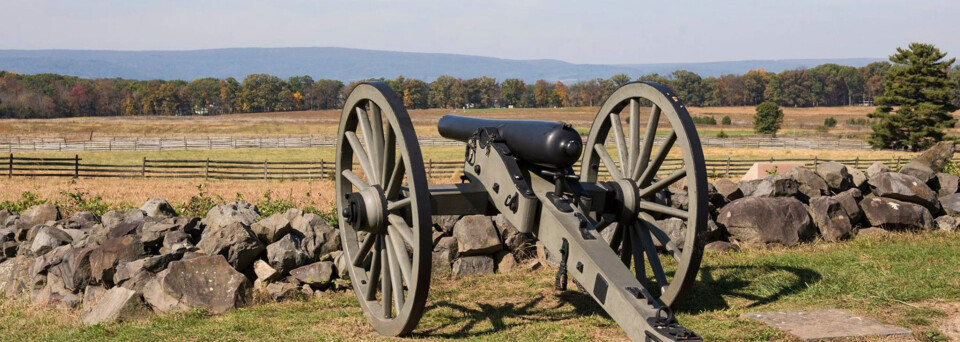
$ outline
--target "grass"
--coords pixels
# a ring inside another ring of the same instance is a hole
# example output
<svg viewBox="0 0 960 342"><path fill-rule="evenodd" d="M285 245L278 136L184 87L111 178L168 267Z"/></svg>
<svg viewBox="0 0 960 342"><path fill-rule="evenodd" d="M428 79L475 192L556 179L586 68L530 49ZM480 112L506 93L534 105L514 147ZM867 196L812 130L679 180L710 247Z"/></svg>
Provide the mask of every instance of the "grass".
<svg viewBox="0 0 960 342"><path fill-rule="evenodd" d="M679 321L711 341L794 340L782 333L739 316L747 312L837 307L890 324L906 326L915 332L914 338L923 341L944 340L937 328L947 315L932 302L960 300L960 235L933 232L866 237L839 243L812 243L797 248L758 250L727 254L706 253L699 278L678 315ZM77 312L38 308L8 300L0 300L0 334L8 341L31 340L186 340L196 341L249 340L319 340L323 341L382 340L367 324L351 292L331 293L305 301L269 304L240 310L219 316L209 316L199 311L154 318L144 321L88 327L80 326ZM554 270L546 269L457 279L435 276L426 314L411 339L417 340L542 341L605 340L626 340L620 328L586 295L575 290L560 293L552 290Z"/></svg>

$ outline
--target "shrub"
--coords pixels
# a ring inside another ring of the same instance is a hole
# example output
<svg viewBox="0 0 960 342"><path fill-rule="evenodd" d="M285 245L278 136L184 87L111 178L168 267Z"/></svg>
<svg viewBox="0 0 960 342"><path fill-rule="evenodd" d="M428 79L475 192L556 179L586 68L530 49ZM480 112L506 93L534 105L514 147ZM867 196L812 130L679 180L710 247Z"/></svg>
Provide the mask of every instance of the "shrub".
<svg viewBox="0 0 960 342"><path fill-rule="evenodd" d="M266 192L261 200L257 202L256 206L261 215L265 217L278 213L283 213L290 209L296 208L296 205L291 201L283 199L273 199L270 191Z"/></svg>
<svg viewBox="0 0 960 342"><path fill-rule="evenodd" d="M96 214L97 216L101 216L111 209L111 204L103 202L102 198L98 196L89 199L88 193L81 191L73 192L65 191L61 191L61 195L67 198L66 202L62 203L58 203L58 205L66 216L76 212L87 211Z"/></svg>
<svg viewBox="0 0 960 342"><path fill-rule="evenodd" d="M827 117L824 121L824 126L827 127L833 128L834 127L837 125L837 121L835 118L831 117Z"/></svg>
<svg viewBox="0 0 960 342"><path fill-rule="evenodd" d="M44 199L41 199L37 193L27 191L21 193L20 199L15 201L6 201L0 202L0 209L5 209L14 212L21 213L26 210L33 206L47 203L48 201Z"/></svg>
<svg viewBox="0 0 960 342"><path fill-rule="evenodd" d="M211 209L217 205L225 203L224 199L219 196L215 199L210 197L205 193L203 184L197 185L198 194L190 198L187 203L180 204L174 208L180 216L204 217Z"/></svg>
<svg viewBox="0 0 960 342"><path fill-rule="evenodd" d="M692 119L694 123L700 125L700 124L705 125L716 125L717 123L715 119L711 116L693 116Z"/></svg>
<svg viewBox="0 0 960 342"><path fill-rule="evenodd" d="M774 102L768 101L762 103L756 107L756 113L754 116L754 131L759 134L771 134L775 136L779 130L783 120L784 115L782 109Z"/></svg>
<svg viewBox="0 0 960 342"><path fill-rule="evenodd" d="M867 126L869 124L867 119L863 118L850 118L845 122L849 125L863 126Z"/></svg>
<svg viewBox="0 0 960 342"><path fill-rule="evenodd" d="M723 131L724 130L720 130L716 137L719 138L727 138L730 136Z"/></svg>
<svg viewBox="0 0 960 342"><path fill-rule="evenodd" d="M724 116L721 120L721 124L724 125L731 125L732 123L732 122L731 118L727 115L728 116Z"/></svg>

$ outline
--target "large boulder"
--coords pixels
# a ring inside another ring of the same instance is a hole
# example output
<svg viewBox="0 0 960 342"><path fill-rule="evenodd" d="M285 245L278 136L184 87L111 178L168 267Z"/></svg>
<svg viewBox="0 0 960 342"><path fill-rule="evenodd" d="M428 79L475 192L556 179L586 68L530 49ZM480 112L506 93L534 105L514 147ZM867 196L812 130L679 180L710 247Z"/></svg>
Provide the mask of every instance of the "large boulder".
<svg viewBox="0 0 960 342"><path fill-rule="evenodd" d="M147 316L150 312L143 302L140 295L135 291L120 287L116 287L105 292L95 305L91 307L91 310L82 315L82 322L86 325L94 325L104 323L133 320Z"/></svg>
<svg viewBox="0 0 960 342"><path fill-rule="evenodd" d="M718 193L728 202L734 200L744 197L743 191L740 189L739 185L728 178L721 178L716 180L713 184Z"/></svg>
<svg viewBox="0 0 960 342"><path fill-rule="evenodd" d="M216 229L208 229L204 231L203 236L197 247L208 255L222 255L227 259L228 263L238 270L245 270L265 249L263 245L257 237L242 222L233 222Z"/></svg>
<svg viewBox="0 0 960 342"><path fill-rule="evenodd" d="M881 173L890 172L890 169L883 162L874 162L871 166L867 168L866 173L867 178L870 179Z"/></svg>
<svg viewBox="0 0 960 342"><path fill-rule="evenodd" d="M61 216L59 209L56 205L47 203L34 206L21 213L18 220L16 222L17 229L21 231L27 231L35 226L47 223L48 222L60 220Z"/></svg>
<svg viewBox="0 0 960 342"><path fill-rule="evenodd" d="M718 223L724 225L733 238L748 244L778 244L790 246L812 238L817 233L804 204L795 198L765 198L749 197L734 201L722 208L718 215Z"/></svg>
<svg viewBox="0 0 960 342"><path fill-rule="evenodd" d="M453 274L458 277L473 275L493 274L495 269L495 262L492 256L484 255L476 255L474 256L470 256L462 257L456 260L453 265Z"/></svg>
<svg viewBox="0 0 960 342"><path fill-rule="evenodd" d="M277 213L261 220L251 226L251 229L264 244L271 244L292 231L291 220L287 218L286 214ZM298 215L298 217L303 215Z"/></svg>
<svg viewBox="0 0 960 342"><path fill-rule="evenodd" d="M941 172L953 157L955 149L955 143L952 141L942 141L922 153L901 168L900 173L910 175L924 182L928 181L935 177L936 173Z"/></svg>
<svg viewBox="0 0 960 342"><path fill-rule="evenodd" d="M464 256L475 255L486 255L493 254L502 250L502 245L499 239L498 233L490 217L479 215L472 215L461 218L454 227L453 233L458 243L458 250L459 254Z"/></svg>
<svg viewBox="0 0 960 342"><path fill-rule="evenodd" d="M158 248L162 245L165 235L169 232L180 230L180 226L174 222L165 220L163 221L152 221L144 223L141 233L141 242L148 248Z"/></svg>
<svg viewBox="0 0 960 342"><path fill-rule="evenodd" d="M175 209L164 199L154 198L156 199L150 199L143 204L140 209L142 211L149 217L158 218L168 218L177 216Z"/></svg>
<svg viewBox="0 0 960 342"><path fill-rule="evenodd" d="M941 197L949 195L956 193L960 190L960 177L951 174L943 173L938 173L936 174L938 189L938 196Z"/></svg>
<svg viewBox="0 0 960 342"><path fill-rule="evenodd" d="M462 215L436 215L432 217L432 222L435 229L442 232L446 235L452 235L455 224L459 221Z"/></svg>
<svg viewBox="0 0 960 342"><path fill-rule="evenodd" d="M960 193L955 193L946 196L940 197L939 201L942 206L943 210L950 216L956 217L960 217Z"/></svg>
<svg viewBox="0 0 960 342"><path fill-rule="evenodd" d="M139 259L145 255L143 246L139 239L131 235L121 237L107 240L103 244L92 251L89 257L91 276L94 281L108 285L113 283L113 277L116 271L116 268L120 263L132 261Z"/></svg>
<svg viewBox="0 0 960 342"><path fill-rule="evenodd" d="M532 246L531 238L527 235L521 232L511 223L506 219L504 215L501 214L494 217L494 221L504 245L508 250L520 253Z"/></svg>
<svg viewBox="0 0 960 342"><path fill-rule="evenodd" d="M302 238L293 234L287 234L279 240L267 246L266 250L267 256L267 260L272 268L276 270L281 274L285 274L295 268L305 264L308 260L308 256L301 248Z"/></svg>
<svg viewBox="0 0 960 342"><path fill-rule="evenodd" d="M932 190L925 182L911 175L888 172L879 174L869 180L870 185L877 196L895 199L908 202L922 205L932 212L939 212L939 204L937 200L937 193Z"/></svg>
<svg viewBox="0 0 960 342"><path fill-rule="evenodd" d="M154 307L158 306L153 302L162 303L165 308L180 308L185 307L206 309L214 313L222 313L246 305L250 300L249 283L246 277L232 268L225 258L221 255L212 255L171 262L167 269L157 274L157 281L162 293L149 296L148 300Z"/></svg>
<svg viewBox="0 0 960 342"><path fill-rule="evenodd" d="M85 288L91 282L91 275L90 256L94 248L92 247L80 247L76 248L72 248L65 253L63 257L62 262L55 266L51 273L56 273L62 280L65 288L74 291L79 291Z"/></svg>
<svg viewBox="0 0 960 342"><path fill-rule="evenodd" d="M196 250L195 245L190 241L190 237L182 231L176 230L165 233L162 246L159 251L161 253L181 253Z"/></svg>
<svg viewBox="0 0 960 342"><path fill-rule="evenodd" d="M945 215L935 218L935 224L938 230L948 232L956 232L960 227L960 219L952 216Z"/></svg>
<svg viewBox="0 0 960 342"><path fill-rule="evenodd" d="M291 220L291 226L294 231L302 235L302 240L301 247L308 256L308 262L314 261L318 261L325 255L341 249L341 241L339 237L339 231L327 224L326 220L319 216L314 214L305 214Z"/></svg>
<svg viewBox="0 0 960 342"><path fill-rule="evenodd" d="M753 179L749 180L742 180L737 184L742 193L743 197L748 197L753 195L757 188L763 180L761 179Z"/></svg>
<svg viewBox="0 0 960 342"><path fill-rule="evenodd" d="M93 229L94 226L100 223L100 219L93 213L88 211L80 211L75 213L65 220L64 224L64 228L68 229L87 230Z"/></svg>
<svg viewBox="0 0 960 342"><path fill-rule="evenodd" d="M792 176L784 174L786 175L773 175L763 178L750 197L791 197L797 195L799 188L799 183Z"/></svg>
<svg viewBox="0 0 960 342"><path fill-rule="evenodd" d="M102 223L107 232L107 238L116 238L132 234L139 234L145 222L146 213L139 209L128 209L130 210L114 211L107 212L102 218Z"/></svg>
<svg viewBox="0 0 960 342"><path fill-rule="evenodd" d="M929 230L935 228L934 219L929 210L920 205L889 198L879 197L870 197L862 200L860 206L864 212L867 220L871 226L878 227L889 230L898 229L922 229Z"/></svg>
<svg viewBox="0 0 960 342"><path fill-rule="evenodd" d="M814 198L829 194L829 187L822 177L815 172L803 166L798 166L791 169L789 175L796 179L799 184L798 191L808 198Z"/></svg>
<svg viewBox="0 0 960 342"><path fill-rule="evenodd" d="M8 298L15 298L23 293L28 292L30 288L28 283L31 275L31 269L37 259L26 256L19 256L0 263L0 296L4 296Z"/></svg>
<svg viewBox="0 0 960 342"><path fill-rule="evenodd" d="M863 213L859 205L859 203L863 197L862 193L858 188L853 188L835 195L832 198L838 201L844 209L846 214L850 220L851 224L855 225L861 222L863 218Z"/></svg>
<svg viewBox="0 0 960 342"><path fill-rule="evenodd" d="M330 284L334 278L334 263L330 261L323 261L300 267L289 272L291 276L301 283L309 285L315 288L321 288Z"/></svg>
<svg viewBox="0 0 960 342"><path fill-rule="evenodd" d="M866 184L868 179L864 172L861 171L854 167L848 167L847 170L851 177L851 186L859 189L863 189Z"/></svg>
<svg viewBox="0 0 960 342"><path fill-rule="evenodd" d="M833 192L834 191L842 191L851 187L852 179L846 166L837 162L830 161L828 162L819 163L816 168L816 173L822 177Z"/></svg>
<svg viewBox="0 0 960 342"><path fill-rule="evenodd" d="M851 235L852 229L851 221L842 203L834 197L818 197L810 200L809 207L809 212L814 223L819 229L821 236L828 241L836 241L847 238Z"/></svg>
<svg viewBox="0 0 960 342"><path fill-rule="evenodd" d="M210 210L202 221L208 230L216 230L220 228L225 227L233 223L238 223L244 226L249 227L258 221L260 216L256 206L246 202L239 201L233 203L220 205L216 206Z"/></svg>
<svg viewBox="0 0 960 342"><path fill-rule="evenodd" d="M40 226L31 246L30 251L36 255L42 255L59 246L71 243L73 240L71 236L62 230L53 227L45 226Z"/></svg>

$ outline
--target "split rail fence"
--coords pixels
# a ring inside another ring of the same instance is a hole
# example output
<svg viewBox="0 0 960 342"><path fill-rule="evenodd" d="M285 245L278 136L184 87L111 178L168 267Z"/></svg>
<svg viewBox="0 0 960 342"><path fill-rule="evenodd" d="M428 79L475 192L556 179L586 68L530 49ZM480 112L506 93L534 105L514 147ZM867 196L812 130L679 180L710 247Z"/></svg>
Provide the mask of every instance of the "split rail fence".
<svg viewBox="0 0 960 342"><path fill-rule="evenodd" d="M0 158L0 174L9 177L53 177L94 178L108 177L121 178L182 178L228 180L310 180L333 179L335 162L319 160L313 161L250 161L203 159L198 160L176 159L142 159L140 163L130 164L107 164L86 162L77 155L71 158L47 158L25 157L10 154ZM753 164L759 162L789 162L802 163L806 166L813 167L826 160L817 158L801 159L706 159L708 177L739 177L746 173ZM428 177L432 179L453 178L459 175L463 167L463 161L445 161L425 160L424 165ZM862 159L858 157L853 159L833 160L858 169L864 170L875 162L882 162L895 171L908 162L910 158L874 159ZM659 174L668 174L684 165L681 159L666 159ZM606 168L601 165L600 174L606 175ZM580 168L577 164L573 169L579 173Z"/></svg>

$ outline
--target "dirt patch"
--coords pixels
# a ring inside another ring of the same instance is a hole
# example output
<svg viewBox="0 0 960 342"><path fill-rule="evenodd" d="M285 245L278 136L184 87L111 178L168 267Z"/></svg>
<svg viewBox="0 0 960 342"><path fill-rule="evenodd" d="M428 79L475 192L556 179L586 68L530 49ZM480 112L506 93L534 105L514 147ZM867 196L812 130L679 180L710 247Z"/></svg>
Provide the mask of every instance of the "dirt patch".
<svg viewBox="0 0 960 342"><path fill-rule="evenodd" d="M940 311L944 313L944 316L939 319L938 329L952 341L960 341L960 302L943 302L937 301L935 302L922 303L923 306L932 308Z"/></svg>

